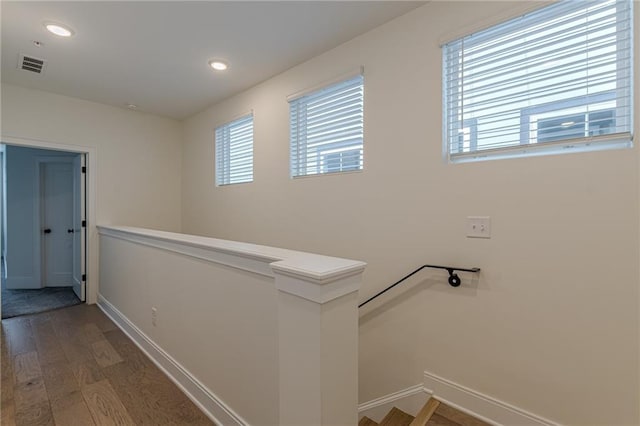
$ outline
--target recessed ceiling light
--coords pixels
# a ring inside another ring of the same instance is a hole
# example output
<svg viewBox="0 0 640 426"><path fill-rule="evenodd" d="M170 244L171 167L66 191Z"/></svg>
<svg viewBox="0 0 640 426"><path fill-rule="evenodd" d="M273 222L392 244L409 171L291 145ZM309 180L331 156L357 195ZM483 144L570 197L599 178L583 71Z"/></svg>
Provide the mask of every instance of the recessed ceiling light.
<svg viewBox="0 0 640 426"><path fill-rule="evenodd" d="M37 40L33 40L33 44L37 47L41 47L45 45L41 42Z"/></svg>
<svg viewBox="0 0 640 426"><path fill-rule="evenodd" d="M128 108L133 110L137 109L137 105L131 103L127 103L126 106Z"/></svg>
<svg viewBox="0 0 640 426"><path fill-rule="evenodd" d="M215 59L209 61L209 64L214 70L219 71L223 71L227 69L228 69L228 65L226 62L219 60Z"/></svg>
<svg viewBox="0 0 640 426"><path fill-rule="evenodd" d="M55 35L62 37L70 37L74 35L74 31L68 27L61 24L53 23L45 23L45 28L50 32Z"/></svg>

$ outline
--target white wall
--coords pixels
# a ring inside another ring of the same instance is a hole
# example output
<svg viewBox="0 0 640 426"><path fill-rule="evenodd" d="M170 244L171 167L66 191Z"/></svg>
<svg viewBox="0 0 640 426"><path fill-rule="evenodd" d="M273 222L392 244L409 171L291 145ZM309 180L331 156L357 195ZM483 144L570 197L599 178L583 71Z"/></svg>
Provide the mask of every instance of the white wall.
<svg viewBox="0 0 640 426"><path fill-rule="evenodd" d="M368 263L361 301L424 263L482 267L478 282L465 275L461 289L450 288L442 271L424 271L417 280L385 297L386 305L363 312L360 325L360 401L366 401L422 382L422 372L429 372L557 422L569 424L639 424L639 220L638 149L560 155L451 165L442 161L441 112L441 41L445 37L513 13L514 4L505 2L433 2L200 113L184 122L182 231L364 260ZM288 108L286 96L361 66L365 68L365 171L358 173L291 180L288 175ZM254 183L216 188L214 182L214 127L253 108L255 117ZM490 240L465 239L465 217L484 214L492 217L493 234Z"/></svg>
<svg viewBox="0 0 640 426"><path fill-rule="evenodd" d="M165 230L180 230L181 131L181 124L177 121L45 92L2 84L1 103L2 141L28 146L53 147L73 151L77 145L79 151L89 152L88 189L94 193L88 195L88 226L89 250L87 285L87 302L95 303L98 292L98 250L96 224L125 224Z"/></svg>
<svg viewBox="0 0 640 426"><path fill-rule="evenodd" d="M180 230L181 125L177 121L36 90L2 84L2 136L38 140L68 145L76 145L96 148L98 161L97 214L97 223L139 226L168 230Z"/></svg>
<svg viewBox="0 0 640 426"><path fill-rule="evenodd" d="M101 235L101 263L116 267L101 268L100 296L117 308L120 313L225 404L251 424L278 425L278 350L276 292L272 278L193 257ZM151 317L151 307L157 308L157 321L154 326Z"/></svg>
<svg viewBox="0 0 640 426"><path fill-rule="evenodd" d="M21 147L6 146L6 179L7 247L6 252L7 278L7 288L14 289L33 289L42 287L41 266L40 212L39 203L40 192L38 180L39 175L37 159L47 157L56 157L69 158L75 155L57 151L33 149Z"/></svg>

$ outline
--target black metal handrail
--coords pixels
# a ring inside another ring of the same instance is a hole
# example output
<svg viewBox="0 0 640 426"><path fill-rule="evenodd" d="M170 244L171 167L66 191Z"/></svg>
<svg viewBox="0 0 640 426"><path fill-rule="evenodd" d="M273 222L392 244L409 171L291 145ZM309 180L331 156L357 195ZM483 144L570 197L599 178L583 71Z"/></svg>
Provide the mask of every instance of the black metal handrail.
<svg viewBox="0 0 640 426"><path fill-rule="evenodd" d="M359 308L363 306L391 289L401 283L415 274L425 268L429 268L444 269L448 271L449 275L448 282L451 286L456 287L460 286L461 281L458 275L453 272L456 271L460 271L471 272L475 273L480 272L480 268L475 267L473 268L460 268L447 266L433 265L429 265L425 264L404 277L380 292L366 300L366 301L358 305Z"/></svg>

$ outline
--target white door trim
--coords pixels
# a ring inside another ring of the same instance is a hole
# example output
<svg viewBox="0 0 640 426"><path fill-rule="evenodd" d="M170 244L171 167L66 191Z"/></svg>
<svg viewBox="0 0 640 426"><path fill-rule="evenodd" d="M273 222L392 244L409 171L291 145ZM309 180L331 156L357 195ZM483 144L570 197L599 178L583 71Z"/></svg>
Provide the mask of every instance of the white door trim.
<svg viewBox="0 0 640 426"><path fill-rule="evenodd" d="M87 197L86 201L87 239L87 260L86 301L90 304L95 304L97 300L99 282L98 259L98 234L96 226L97 198L97 149L93 147L67 144L49 141L25 138L2 134L0 137L2 143L16 146L82 153L86 154L87 174Z"/></svg>
<svg viewBox="0 0 640 426"><path fill-rule="evenodd" d="M74 157L73 164L73 227L74 231L72 248L73 252L72 273L73 290L81 301L85 302L86 296L85 281L82 276L86 273L86 264L87 260L86 249L86 228L82 226L82 221L86 221L86 171L81 171L86 169L86 159L84 154L79 154Z"/></svg>

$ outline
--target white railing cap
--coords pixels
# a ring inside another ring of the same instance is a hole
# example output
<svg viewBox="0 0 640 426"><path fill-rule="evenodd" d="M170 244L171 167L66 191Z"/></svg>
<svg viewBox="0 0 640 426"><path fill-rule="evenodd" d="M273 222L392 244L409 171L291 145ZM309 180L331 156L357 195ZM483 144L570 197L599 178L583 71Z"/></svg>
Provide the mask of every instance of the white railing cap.
<svg viewBox="0 0 640 426"><path fill-rule="evenodd" d="M279 276L293 278L298 282L295 286L288 280L284 280L287 284L277 285L280 290L291 292L316 301L328 299L327 292L334 294L333 288L340 287L339 282L362 273L367 263L359 261L304 252L208 237L126 226L101 226L96 227L101 235L124 238L135 242L182 253L188 255L274 277ZM228 256L220 257L219 253L264 263L264 267L256 267L241 261L235 262L229 260ZM323 289L301 292L310 296L302 295L292 287L299 286L311 288L307 285L323 286ZM347 280L351 283L347 287L353 292L353 280ZM318 292L326 295L314 295ZM203 252L211 255L203 256ZM179 249L184 246L184 250Z"/></svg>

